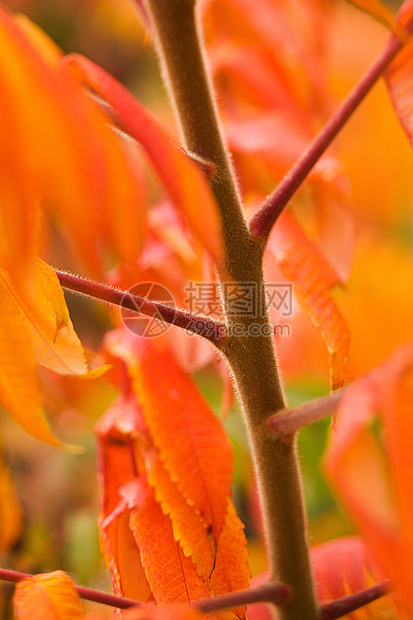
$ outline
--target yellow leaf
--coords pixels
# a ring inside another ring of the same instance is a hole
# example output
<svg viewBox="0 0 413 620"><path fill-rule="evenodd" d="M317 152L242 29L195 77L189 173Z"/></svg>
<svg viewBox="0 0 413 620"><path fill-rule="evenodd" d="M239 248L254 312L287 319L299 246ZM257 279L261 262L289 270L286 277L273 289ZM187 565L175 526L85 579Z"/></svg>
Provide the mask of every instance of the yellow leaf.
<svg viewBox="0 0 413 620"><path fill-rule="evenodd" d="M67 574L62 571L57 571L50 573L36 575L31 578L22 580L17 584L13 600L15 616L17 620L83 620L85 617L81 601L72 581Z"/></svg>
<svg viewBox="0 0 413 620"><path fill-rule="evenodd" d="M0 325L0 402L9 414L13 416L25 430L39 439L58 445L63 445L52 433L44 412L36 374L36 362L61 374L86 374L88 371L82 347L71 323L61 287L53 269L38 258L31 291L25 297L12 283L9 275L4 269L0 269L0 299L3 315Z"/></svg>

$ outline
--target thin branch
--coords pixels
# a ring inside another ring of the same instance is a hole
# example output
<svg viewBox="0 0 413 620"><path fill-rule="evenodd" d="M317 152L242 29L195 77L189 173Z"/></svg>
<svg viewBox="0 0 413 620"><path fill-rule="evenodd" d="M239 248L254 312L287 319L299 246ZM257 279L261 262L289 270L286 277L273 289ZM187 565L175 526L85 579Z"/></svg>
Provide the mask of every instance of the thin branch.
<svg viewBox="0 0 413 620"><path fill-rule="evenodd" d="M193 603L192 606L205 614L240 606L265 602L270 602L277 606L282 604L290 596L290 588L283 584L275 582L270 582L247 590L243 590L200 600ZM82 599L88 600L121 609L128 609L132 607L143 607L144 604L130 599L105 593L74 584L75 589ZM33 575L0 568L0 580L16 583L24 579L29 579L34 577Z"/></svg>
<svg viewBox="0 0 413 620"><path fill-rule="evenodd" d="M375 84L404 45L407 37L403 41L393 35L381 54L342 103L338 109L330 119L273 193L251 220L250 225L251 232L261 241L266 242L277 219L290 200L337 135ZM411 30L412 24L410 24L407 30Z"/></svg>
<svg viewBox="0 0 413 620"><path fill-rule="evenodd" d="M75 292L149 317L153 317L207 339L220 349L225 338L226 324L169 306L165 304L147 299L103 284L94 282L66 272L55 269L62 287Z"/></svg>
<svg viewBox="0 0 413 620"><path fill-rule="evenodd" d="M362 591L347 596L332 602L329 602L322 605L321 610L321 620L334 620L344 616L388 594L391 590L391 584L390 580L386 580Z"/></svg>
<svg viewBox="0 0 413 620"><path fill-rule="evenodd" d="M298 407L292 408L285 408L269 418L267 421L267 425L274 435L282 439L291 440L299 429L332 414L332 413L342 398L346 388L341 388L332 393Z"/></svg>
<svg viewBox="0 0 413 620"><path fill-rule="evenodd" d="M81 586L75 585L75 589L81 598L121 609L127 609L136 606L141 606L143 604L129 599L105 593ZM33 575L0 568L0 580L16 583L24 579L28 579L33 578Z"/></svg>
<svg viewBox="0 0 413 620"><path fill-rule="evenodd" d="M271 603L278 606L284 603L290 595L291 590L287 585L276 582L269 582L250 589L230 593L210 598L206 598L192 605L203 613L213 613L217 611L234 608L245 605L266 602Z"/></svg>

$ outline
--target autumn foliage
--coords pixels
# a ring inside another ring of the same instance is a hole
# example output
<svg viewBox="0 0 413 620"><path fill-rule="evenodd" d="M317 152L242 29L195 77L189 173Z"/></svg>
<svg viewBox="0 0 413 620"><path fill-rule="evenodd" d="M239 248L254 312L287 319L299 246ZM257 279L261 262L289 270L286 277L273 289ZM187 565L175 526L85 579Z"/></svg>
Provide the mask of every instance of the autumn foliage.
<svg viewBox="0 0 413 620"><path fill-rule="evenodd" d="M45 22L70 10L30 0L22 4L34 20L0 6L0 404L4 411L0 465L0 579L18 584L1 592L2 617L103 620L113 614L131 620L241 620L363 618L409 618L413 613L413 464L410 445L413 437L412 218L411 149L413 142L413 1L404 0L396 15L378 0L354 0L352 8L340 0L154 0L83 3L70 36L54 42ZM86 506L94 531L69 543L86 549L76 569L59 547L66 545L65 515L72 504ZM177 122L166 102L158 98L152 112L138 100L158 87L151 71L139 82L138 76L151 55L154 46ZM88 465L62 487L66 464L83 462ZM105 569L86 550L92 536L97 535ZM326 480L349 517L346 522L326 488ZM92 48L84 23L98 24ZM44 551L49 544L59 551L56 558ZM327 431L321 420L331 415L332 428ZM92 588L78 582L84 574ZM302 469L296 451L303 450ZM111 40L115 56L106 52Z"/></svg>

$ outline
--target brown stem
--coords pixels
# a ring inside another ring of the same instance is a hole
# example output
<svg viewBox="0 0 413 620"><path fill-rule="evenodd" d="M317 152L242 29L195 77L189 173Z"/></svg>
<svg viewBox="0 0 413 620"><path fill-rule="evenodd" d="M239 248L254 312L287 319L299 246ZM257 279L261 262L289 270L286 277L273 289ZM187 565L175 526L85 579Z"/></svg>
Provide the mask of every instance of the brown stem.
<svg viewBox="0 0 413 620"><path fill-rule="evenodd" d="M362 591L355 593L334 601L323 604L322 609L321 620L334 620L342 617L388 594L391 590L391 582L386 580Z"/></svg>
<svg viewBox="0 0 413 620"><path fill-rule="evenodd" d="M345 388L341 388L332 393L295 408L287 408L270 417L267 421L267 426L274 435L282 439L291 440L299 429L332 414L344 394Z"/></svg>
<svg viewBox="0 0 413 620"><path fill-rule="evenodd" d="M204 54L194 0L145 0L152 23L152 30L165 77L183 135L185 149L215 165L215 173L210 182L221 214L224 237L226 264L219 275L224 308L230 335L223 344L222 350L230 363L243 409L261 493L271 575L275 579L289 585L292 591L291 597L278 613L283 620L315 620L320 616L315 597L306 536L306 523L299 471L294 442L288 445L271 435L265 423L268 417L286 406L277 367L271 328L265 306L265 294L262 267L262 244L250 234L242 212L226 148L222 138L210 81L205 68ZM233 298L225 284L230 281L238 293L245 294L253 288L253 299L257 311L246 316L233 307Z"/></svg>
<svg viewBox="0 0 413 620"><path fill-rule="evenodd" d="M82 278L73 274L55 269L62 287L80 294L121 307L146 316L161 318L164 322L174 325L208 340L219 348L224 344L226 331L225 324L188 312L171 307L109 286Z"/></svg>
<svg viewBox="0 0 413 620"><path fill-rule="evenodd" d="M273 193L254 216L250 223L250 229L255 237L266 242L277 219L281 213L313 168L363 100L382 75L392 61L405 44L406 38L402 40L392 35L385 49L342 103L335 113L316 137Z"/></svg>

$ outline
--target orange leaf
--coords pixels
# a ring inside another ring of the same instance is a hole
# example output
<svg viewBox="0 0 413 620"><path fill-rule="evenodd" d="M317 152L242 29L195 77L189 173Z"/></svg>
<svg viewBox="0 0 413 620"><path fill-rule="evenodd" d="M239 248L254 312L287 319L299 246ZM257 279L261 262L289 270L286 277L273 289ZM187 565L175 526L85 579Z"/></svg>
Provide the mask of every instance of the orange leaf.
<svg viewBox="0 0 413 620"><path fill-rule="evenodd" d="M153 341L138 339L122 328L109 333L106 339L106 347L113 356L120 358L125 362L133 384L133 388L141 405L144 420L164 466L186 501L192 506L217 540L225 519L227 508L227 500L230 495L233 460L231 444L221 424L195 385L191 377L182 371L169 351Z"/></svg>
<svg viewBox="0 0 413 620"><path fill-rule="evenodd" d="M62 571L36 575L29 579L24 579L17 584L13 600L16 620L39 620L47 618L47 620L80 620L85 618L82 604L72 581L67 574Z"/></svg>
<svg viewBox="0 0 413 620"><path fill-rule="evenodd" d="M124 620L201 620L205 618L205 615L195 609L189 608L188 606L164 607L153 606L151 607L148 606L143 608L132 609L124 613L123 616Z"/></svg>
<svg viewBox="0 0 413 620"><path fill-rule="evenodd" d="M199 577L195 566L190 558L185 557L181 547L174 539L170 520L162 511L161 507L156 501L154 493L144 480L135 481L136 494L143 499L142 506L131 509L130 526L139 548L142 562L148 582L158 605L172 605L180 603L188 603L206 597L210 594L204 580Z"/></svg>
<svg viewBox="0 0 413 620"><path fill-rule="evenodd" d="M332 433L325 459L325 467L339 494L362 534L368 542L386 575L394 580L396 586L412 611L413 605L409 567L413 557L413 532L411 527L413 511L411 495L411 479L413 467L410 442L412 428L411 405L413 394L413 345L405 345L383 364L352 384L339 405L337 415L337 433ZM385 429L377 437L371 427L376 414L380 414Z"/></svg>
<svg viewBox="0 0 413 620"><path fill-rule="evenodd" d="M206 180L196 164L180 149L172 143L169 137L157 122L122 85L102 69L84 57L76 54L68 57L66 62L76 76L109 103L117 120L129 135L142 144L155 169L176 207L187 216L192 230L201 240L212 257L218 264L222 264L222 235L217 207Z"/></svg>
<svg viewBox="0 0 413 620"><path fill-rule="evenodd" d="M270 250L287 278L294 283L294 293L313 324L319 331L327 347L329 355L329 365L331 386L333 390L339 388L343 384L347 359L350 335L344 319L330 293L330 289L335 285L340 283L339 278L317 247L307 236L299 225L288 212L284 212L280 217L270 238Z"/></svg>
<svg viewBox="0 0 413 620"><path fill-rule="evenodd" d="M413 145L413 58L413 40L411 36L410 39L403 49L398 54L386 72L385 77L386 83L393 106L403 128L412 147ZM403 3L402 8L398 16L398 23L404 26L410 22L413 18L413 2L410 0Z"/></svg>
<svg viewBox="0 0 413 620"><path fill-rule="evenodd" d="M174 482L159 456L155 457L148 471L148 482L154 488L156 499L160 504L164 513L170 516L175 540L179 542L186 557L191 557L197 568L198 574L207 580L213 570L215 558L213 535L207 533L206 527L199 514L187 501Z"/></svg>
<svg viewBox="0 0 413 620"><path fill-rule="evenodd" d="M36 319L31 315L29 320L23 311L23 307L11 285L4 270L0 270L0 304L3 313L3 317L0 323L0 401L5 410L28 432L38 439L57 445L62 446L51 430L47 421L37 380L35 361L35 344L32 338L33 334L32 327L37 325ZM39 300L45 300L45 290L36 291ZM54 317L50 317L52 323Z"/></svg>
<svg viewBox="0 0 413 620"><path fill-rule="evenodd" d="M396 23L395 18L389 9L379 0L347 0L352 4L363 11L367 13L374 18L386 26L392 29L396 27Z"/></svg>
<svg viewBox="0 0 413 620"><path fill-rule="evenodd" d="M248 554L246 546L246 540L244 532L244 526L238 517L234 506L231 500L228 500L228 511L226 516L225 523L218 540L215 566L209 582L209 586L213 591L215 596L234 591L247 589L249 586L249 580L251 575L248 563ZM232 611L242 620L246 618L246 607L240 607Z"/></svg>
<svg viewBox="0 0 413 620"><path fill-rule="evenodd" d="M120 141L104 123L105 118L96 104L87 97L66 68L57 61L59 54L39 31L19 25L10 14L0 9L0 50L4 59L0 73L2 96L0 111L2 120L0 154L1 207L0 264L21 279L25 276L29 280L30 261L37 243L36 234L38 227L38 204L40 200L50 209L58 209L67 229L83 260L94 274L101 274L101 243L91 243L90 231L94 231L97 238L105 237L124 260L136 260L140 245L137 203L140 193L129 155L121 145ZM136 244L131 255L131 243ZM123 220L128 215L128 226Z"/></svg>
<svg viewBox="0 0 413 620"><path fill-rule="evenodd" d="M170 353L166 350L145 342L140 351L139 360L130 370L133 380L134 388L142 405L144 417L152 438L165 467L185 499L199 514L217 541L224 523L230 491L233 462L232 447L224 429L190 377L181 370Z"/></svg>
<svg viewBox="0 0 413 620"><path fill-rule="evenodd" d="M100 493L99 520L101 524L112 512L119 502L119 489L134 477L139 466L139 454L134 444L135 440L143 439L145 432L145 426L143 421L141 409L133 394L128 398L120 398L114 402L97 424L96 431L98 447L98 464ZM143 472L143 465L139 473Z"/></svg>
<svg viewBox="0 0 413 620"><path fill-rule="evenodd" d="M124 620L202 620L206 616L196 609L192 609L186 606L168 607L148 607L150 606L137 609L132 609L124 613L123 616Z"/></svg>
<svg viewBox="0 0 413 620"><path fill-rule="evenodd" d="M127 597L137 601L144 602L150 598L151 590L147 581L141 560L140 553L130 527L130 505L134 505L134 482L131 481L118 489L120 499L118 504L100 525L100 531L106 557L110 568L114 592L118 595Z"/></svg>
<svg viewBox="0 0 413 620"><path fill-rule="evenodd" d="M35 361L39 364L62 375L81 374L89 373L83 349L70 319L63 292L56 274L52 268L40 259L36 258L35 266L36 270L31 285L30 298L26 299L19 291L14 289L8 273L0 269L0 283L9 294L10 298L15 306L14 314L18 316L20 322L26 325L33 348Z"/></svg>

